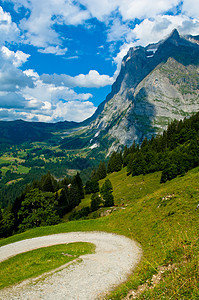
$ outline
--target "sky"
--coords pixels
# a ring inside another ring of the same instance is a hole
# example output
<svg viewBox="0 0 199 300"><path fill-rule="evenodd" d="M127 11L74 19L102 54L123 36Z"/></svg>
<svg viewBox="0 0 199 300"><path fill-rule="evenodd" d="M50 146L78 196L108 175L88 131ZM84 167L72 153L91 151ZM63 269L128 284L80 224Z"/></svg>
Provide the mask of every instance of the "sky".
<svg viewBox="0 0 199 300"><path fill-rule="evenodd" d="M106 97L111 90L111 86L119 73L122 59L130 47L154 43L168 36L175 27L181 35L199 35L199 9L198 0L113 0L4 0L0 0L0 120L9 121L19 119L27 121L55 122L62 121L82 121L92 115L98 106Z"/></svg>

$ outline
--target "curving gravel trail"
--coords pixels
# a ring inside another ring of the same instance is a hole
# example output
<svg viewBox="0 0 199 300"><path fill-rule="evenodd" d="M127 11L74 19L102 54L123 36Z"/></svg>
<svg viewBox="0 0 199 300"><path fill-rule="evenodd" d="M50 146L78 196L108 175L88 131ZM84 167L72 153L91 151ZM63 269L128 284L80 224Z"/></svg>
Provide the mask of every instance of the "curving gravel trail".
<svg viewBox="0 0 199 300"><path fill-rule="evenodd" d="M82 256L82 262L70 264L68 267L45 276L37 280L27 280L20 284L4 289L0 291L0 299L7 299L34 300L38 299L53 300L86 300L103 299L103 296L117 285L126 280L128 275L135 267L139 260L141 255L141 250L135 241L119 235L102 232L73 232L39 237L21 241L1 247L0 250L0 261L4 260L14 255L38 248L59 244L75 242L89 242L96 245L96 253Z"/></svg>

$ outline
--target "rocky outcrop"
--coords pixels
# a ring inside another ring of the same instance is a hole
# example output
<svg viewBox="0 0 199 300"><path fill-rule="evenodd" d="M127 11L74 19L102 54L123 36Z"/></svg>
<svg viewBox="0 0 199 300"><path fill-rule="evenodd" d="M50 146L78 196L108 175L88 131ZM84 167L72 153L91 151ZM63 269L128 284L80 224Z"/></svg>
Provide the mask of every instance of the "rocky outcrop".
<svg viewBox="0 0 199 300"><path fill-rule="evenodd" d="M89 131L94 133L91 143L102 143L108 148L108 153L118 149L122 145L130 145L135 141L140 144L144 137L151 138L152 136L162 132L171 120L176 119L181 119L198 111L199 107L199 46L196 42L198 38L184 38L180 36L176 29L167 39L156 44L149 45L146 47L137 47L131 48L123 59L120 73L116 81L113 85L110 93L100 109L95 115L95 120L89 125Z"/></svg>

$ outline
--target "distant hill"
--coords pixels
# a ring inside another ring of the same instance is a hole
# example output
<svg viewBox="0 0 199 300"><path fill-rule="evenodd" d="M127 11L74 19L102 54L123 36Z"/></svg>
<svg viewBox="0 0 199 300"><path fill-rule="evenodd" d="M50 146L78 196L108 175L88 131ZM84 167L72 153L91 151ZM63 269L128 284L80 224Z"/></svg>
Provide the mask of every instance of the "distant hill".
<svg viewBox="0 0 199 300"><path fill-rule="evenodd" d="M1 131L0 140L0 149L3 145L7 145L20 144L26 142L42 141L47 140L53 138L53 134L51 133L61 130L69 129L74 127L78 127L79 125L78 123L74 122L66 122L68 121L55 123L33 122L28 122L21 120L17 120L15 121L0 121L0 133Z"/></svg>

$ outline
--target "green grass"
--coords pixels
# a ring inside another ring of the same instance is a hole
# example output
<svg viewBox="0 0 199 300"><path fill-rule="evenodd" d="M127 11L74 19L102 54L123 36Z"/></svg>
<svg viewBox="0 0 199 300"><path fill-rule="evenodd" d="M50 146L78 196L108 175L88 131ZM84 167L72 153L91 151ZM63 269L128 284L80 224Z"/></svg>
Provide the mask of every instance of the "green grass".
<svg viewBox="0 0 199 300"><path fill-rule="evenodd" d="M95 252L95 246L90 243L79 242L77 243L63 244L54 246L46 247L38 249L21 254L19 254L5 261L0 263L0 289L20 282L24 280L29 278L36 277L44 273L57 268L77 258L81 255L89 254Z"/></svg>
<svg viewBox="0 0 199 300"><path fill-rule="evenodd" d="M198 235L199 223L199 210L196 209L199 202L199 167L190 171L183 177L178 177L164 184L160 184L160 172L143 176L126 176L126 170L124 169L120 172L112 174L108 176L112 183L117 210L112 212L109 216L96 219L83 220L64 223L53 226L36 228L0 241L0 245L4 245L9 243L28 238L64 232L79 231L90 231L94 230L111 232L124 235L128 237L136 240L141 244L143 251L143 256L141 261L134 272L129 276L128 280L109 295L108 299L121 299L127 294L130 289L137 289L139 285L151 280L152 276L158 272L158 267L163 266L174 265L175 268L164 273L164 280L152 289L148 289L140 295L140 299L198 299L199 295L198 261L199 245ZM102 185L103 181L99 183Z"/></svg>
<svg viewBox="0 0 199 300"><path fill-rule="evenodd" d="M80 210L84 207L90 206L91 200L91 195L85 195L85 198L81 200L81 203L75 208L70 212L66 214L65 215L63 219L66 221L66 219L67 221L69 217L74 211L78 211Z"/></svg>
<svg viewBox="0 0 199 300"><path fill-rule="evenodd" d="M20 181L24 179L22 178L17 178L19 179L12 180L7 182L6 185L10 185Z"/></svg>

